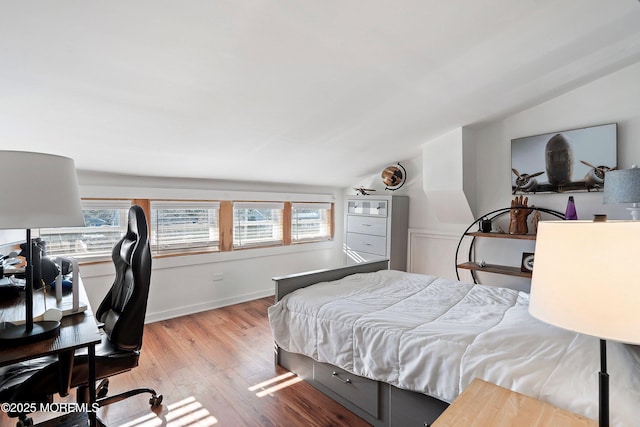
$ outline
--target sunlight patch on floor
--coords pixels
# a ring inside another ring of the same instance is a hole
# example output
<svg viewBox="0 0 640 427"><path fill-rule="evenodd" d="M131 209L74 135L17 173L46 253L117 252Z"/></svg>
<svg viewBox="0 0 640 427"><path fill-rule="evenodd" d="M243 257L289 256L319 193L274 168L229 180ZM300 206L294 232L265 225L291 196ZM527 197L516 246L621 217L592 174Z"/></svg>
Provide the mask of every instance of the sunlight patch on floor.
<svg viewBox="0 0 640 427"><path fill-rule="evenodd" d="M272 393L302 381L302 379L296 376L293 372L288 372L288 373L275 377L250 387L249 386L249 391L254 391L261 390L256 393L256 396L261 397L272 394Z"/></svg>
<svg viewBox="0 0 640 427"><path fill-rule="evenodd" d="M214 417L193 396L180 401L166 406L168 413L159 415L155 414L149 414L127 423L120 426L122 427L156 427L160 426L173 427L209 427L218 423L218 420Z"/></svg>
<svg viewBox="0 0 640 427"><path fill-rule="evenodd" d="M142 417L140 417L134 420L121 425L120 427L152 427L161 426L163 421L154 413L150 413Z"/></svg>

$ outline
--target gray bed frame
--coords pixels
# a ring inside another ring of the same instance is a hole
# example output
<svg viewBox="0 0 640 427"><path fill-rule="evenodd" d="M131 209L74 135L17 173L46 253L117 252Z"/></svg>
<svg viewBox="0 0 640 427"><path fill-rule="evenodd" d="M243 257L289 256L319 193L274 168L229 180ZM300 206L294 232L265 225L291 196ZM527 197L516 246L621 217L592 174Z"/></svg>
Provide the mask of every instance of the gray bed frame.
<svg viewBox="0 0 640 427"><path fill-rule="evenodd" d="M275 363L296 374L314 387L353 412L374 426L399 427L411 426L422 427L428 426L448 407L447 403L420 393L404 390L383 382L357 376L334 366L316 361L304 355L288 352L275 345ZM320 282L336 280L352 274L385 270L389 268L388 260L384 260L341 267L334 269L319 270L284 276L274 277L276 302L289 293L301 288Z"/></svg>

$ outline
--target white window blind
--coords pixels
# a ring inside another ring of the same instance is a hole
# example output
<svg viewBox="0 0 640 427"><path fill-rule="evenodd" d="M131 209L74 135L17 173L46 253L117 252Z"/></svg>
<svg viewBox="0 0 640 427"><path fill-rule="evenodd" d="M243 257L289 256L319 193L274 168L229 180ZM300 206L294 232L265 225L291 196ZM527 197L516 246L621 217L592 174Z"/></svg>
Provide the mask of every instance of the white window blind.
<svg viewBox="0 0 640 427"><path fill-rule="evenodd" d="M61 255L78 257L95 256L110 256L113 247L126 231L128 211L131 205L131 200L83 200L82 204L85 226L81 227L40 228L40 236L46 243L46 252L47 256Z"/></svg>
<svg viewBox="0 0 640 427"><path fill-rule="evenodd" d="M331 218L330 214L331 210L331 203L292 203L291 224L291 235L292 242L297 243L311 241L327 240L331 239L331 225L330 227Z"/></svg>
<svg viewBox="0 0 640 427"><path fill-rule="evenodd" d="M233 248L241 248L263 246L279 245L283 244L283 217L284 203L270 202L237 202L233 204Z"/></svg>
<svg viewBox="0 0 640 427"><path fill-rule="evenodd" d="M151 201L151 249L157 252L199 248L219 250L219 202L201 201Z"/></svg>

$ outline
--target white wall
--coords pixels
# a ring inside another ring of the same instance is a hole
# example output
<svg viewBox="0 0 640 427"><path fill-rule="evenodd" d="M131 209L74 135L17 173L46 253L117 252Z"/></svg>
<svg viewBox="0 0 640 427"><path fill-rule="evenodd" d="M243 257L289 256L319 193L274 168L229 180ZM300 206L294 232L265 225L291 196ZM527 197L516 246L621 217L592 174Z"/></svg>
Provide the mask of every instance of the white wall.
<svg viewBox="0 0 640 427"><path fill-rule="evenodd" d="M223 306L274 294L274 286L271 277L341 265L342 227L342 189L320 187L199 180L189 180L131 177L79 172L79 177L82 197L115 198L113 197L195 199L308 201L320 198L326 201L335 201L336 238L332 241L269 248L158 258L153 259L152 284L147 312L147 322L155 321ZM81 265L81 274L92 306L96 308L115 278L112 262ZM222 280L213 280L214 275L222 274Z"/></svg>
<svg viewBox="0 0 640 427"><path fill-rule="evenodd" d="M465 192L465 182L470 180L465 178L465 165L468 169L473 164L469 161L465 162L465 154L462 128L458 128L450 132L423 144L423 189L434 210L440 223L464 224L471 222L473 218Z"/></svg>

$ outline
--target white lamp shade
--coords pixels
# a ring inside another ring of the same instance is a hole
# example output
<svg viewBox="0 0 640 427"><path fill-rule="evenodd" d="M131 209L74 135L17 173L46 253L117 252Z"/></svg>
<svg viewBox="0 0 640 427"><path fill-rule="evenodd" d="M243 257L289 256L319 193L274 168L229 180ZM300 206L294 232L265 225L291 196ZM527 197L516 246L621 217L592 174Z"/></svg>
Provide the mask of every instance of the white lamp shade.
<svg viewBox="0 0 640 427"><path fill-rule="evenodd" d="M14 151L0 151L0 179L5 189L0 207L0 229L25 229L51 227L76 226L83 226L84 222L76 172L73 160L62 156L38 153Z"/></svg>
<svg viewBox="0 0 640 427"><path fill-rule="evenodd" d="M544 221L538 227L529 312L538 319L563 328L604 339L636 344L640 344L640 275L634 270L640 260L640 222L622 221L593 222L588 221Z"/></svg>

